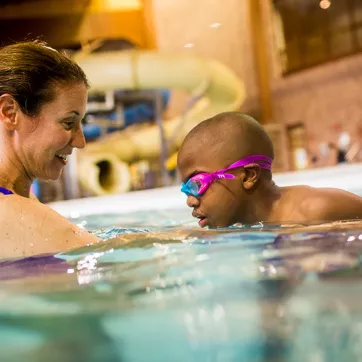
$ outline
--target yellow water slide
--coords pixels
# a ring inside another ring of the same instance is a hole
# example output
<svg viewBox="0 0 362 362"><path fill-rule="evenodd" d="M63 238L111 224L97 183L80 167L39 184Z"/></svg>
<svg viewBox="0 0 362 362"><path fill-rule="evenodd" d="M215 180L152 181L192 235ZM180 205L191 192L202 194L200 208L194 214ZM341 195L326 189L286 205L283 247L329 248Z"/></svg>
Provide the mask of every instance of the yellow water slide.
<svg viewBox="0 0 362 362"><path fill-rule="evenodd" d="M221 112L239 109L245 98L245 89L243 83L229 68L217 61L194 56L178 55L171 55L150 51L132 51L85 54L81 53L74 58L85 72L91 83L91 92L104 91L119 89L133 90L154 89L179 89L187 92L194 101L186 113L176 118L164 121L164 132L167 139L173 139L169 146L169 154L177 151L186 134L196 125L203 120ZM137 160L146 160L160 156L161 144L160 132L157 125L129 127L123 131L111 134L99 141L88 144L84 151L79 153L79 165L78 169L79 179L82 185L96 195L125 192L130 188L130 177L127 168L128 164ZM101 170L100 164L108 166Z"/></svg>

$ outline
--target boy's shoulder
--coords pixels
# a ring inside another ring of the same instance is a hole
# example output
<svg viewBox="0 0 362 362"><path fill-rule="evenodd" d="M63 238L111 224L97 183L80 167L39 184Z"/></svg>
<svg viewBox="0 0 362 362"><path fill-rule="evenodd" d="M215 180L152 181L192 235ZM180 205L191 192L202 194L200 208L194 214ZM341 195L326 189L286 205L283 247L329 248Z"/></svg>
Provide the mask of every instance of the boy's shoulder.
<svg viewBox="0 0 362 362"><path fill-rule="evenodd" d="M306 186L296 186L293 191L300 196L300 209L305 218L311 221L330 221L362 218L362 198L350 192L344 190L333 188L317 188Z"/></svg>

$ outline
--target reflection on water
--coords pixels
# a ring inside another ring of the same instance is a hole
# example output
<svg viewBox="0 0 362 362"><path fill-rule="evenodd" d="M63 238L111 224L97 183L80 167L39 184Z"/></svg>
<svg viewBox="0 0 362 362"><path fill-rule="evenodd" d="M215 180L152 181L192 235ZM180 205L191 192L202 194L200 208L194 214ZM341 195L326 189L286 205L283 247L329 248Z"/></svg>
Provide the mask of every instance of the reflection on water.
<svg viewBox="0 0 362 362"><path fill-rule="evenodd" d="M357 222L322 226L303 227L299 225L278 227L257 225L253 228L233 228L201 233L182 238L157 239L148 235L148 231L170 231L180 225L172 220L188 220L177 211L169 212L160 220L161 214L121 216L103 217L90 217L78 221L104 239L140 230L139 238L124 245L116 241L92 246L53 256L48 255L18 260L1 261L0 270L2 286L0 293L0 360L12 362L23 360L28 362L101 361L181 361L233 361L262 362L266 361L321 362L362 360L362 291L361 284L362 224ZM193 230L194 224L189 220L189 230ZM152 225L151 219L158 220Z"/></svg>

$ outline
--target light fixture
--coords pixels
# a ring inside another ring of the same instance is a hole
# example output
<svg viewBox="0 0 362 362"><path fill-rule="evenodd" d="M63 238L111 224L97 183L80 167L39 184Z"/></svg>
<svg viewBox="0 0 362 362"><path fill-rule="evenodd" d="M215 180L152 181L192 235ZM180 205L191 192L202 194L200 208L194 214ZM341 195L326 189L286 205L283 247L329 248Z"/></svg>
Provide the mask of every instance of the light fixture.
<svg viewBox="0 0 362 362"><path fill-rule="evenodd" d="M194 43L188 43L184 45L184 48L190 48L194 47Z"/></svg>
<svg viewBox="0 0 362 362"><path fill-rule="evenodd" d="M217 28L221 26L221 23L217 22L215 22L209 25L211 26L209 27L213 28Z"/></svg>
<svg viewBox="0 0 362 362"><path fill-rule="evenodd" d="M329 0L321 0L319 5L322 9L326 10L327 9L331 6L331 1Z"/></svg>

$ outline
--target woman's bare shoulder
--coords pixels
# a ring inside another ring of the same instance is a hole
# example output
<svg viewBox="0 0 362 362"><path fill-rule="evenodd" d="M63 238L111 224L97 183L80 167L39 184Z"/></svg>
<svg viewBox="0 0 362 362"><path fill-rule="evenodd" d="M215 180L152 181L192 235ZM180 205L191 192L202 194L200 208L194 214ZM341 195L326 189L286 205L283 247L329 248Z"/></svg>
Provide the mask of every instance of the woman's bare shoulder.
<svg viewBox="0 0 362 362"><path fill-rule="evenodd" d="M56 212L47 206L38 201L29 199L16 195L0 196L0 234L1 238L0 251L0 256L6 257L32 255L42 253L50 253L82 246L99 241L99 239L89 233L84 231Z"/></svg>

